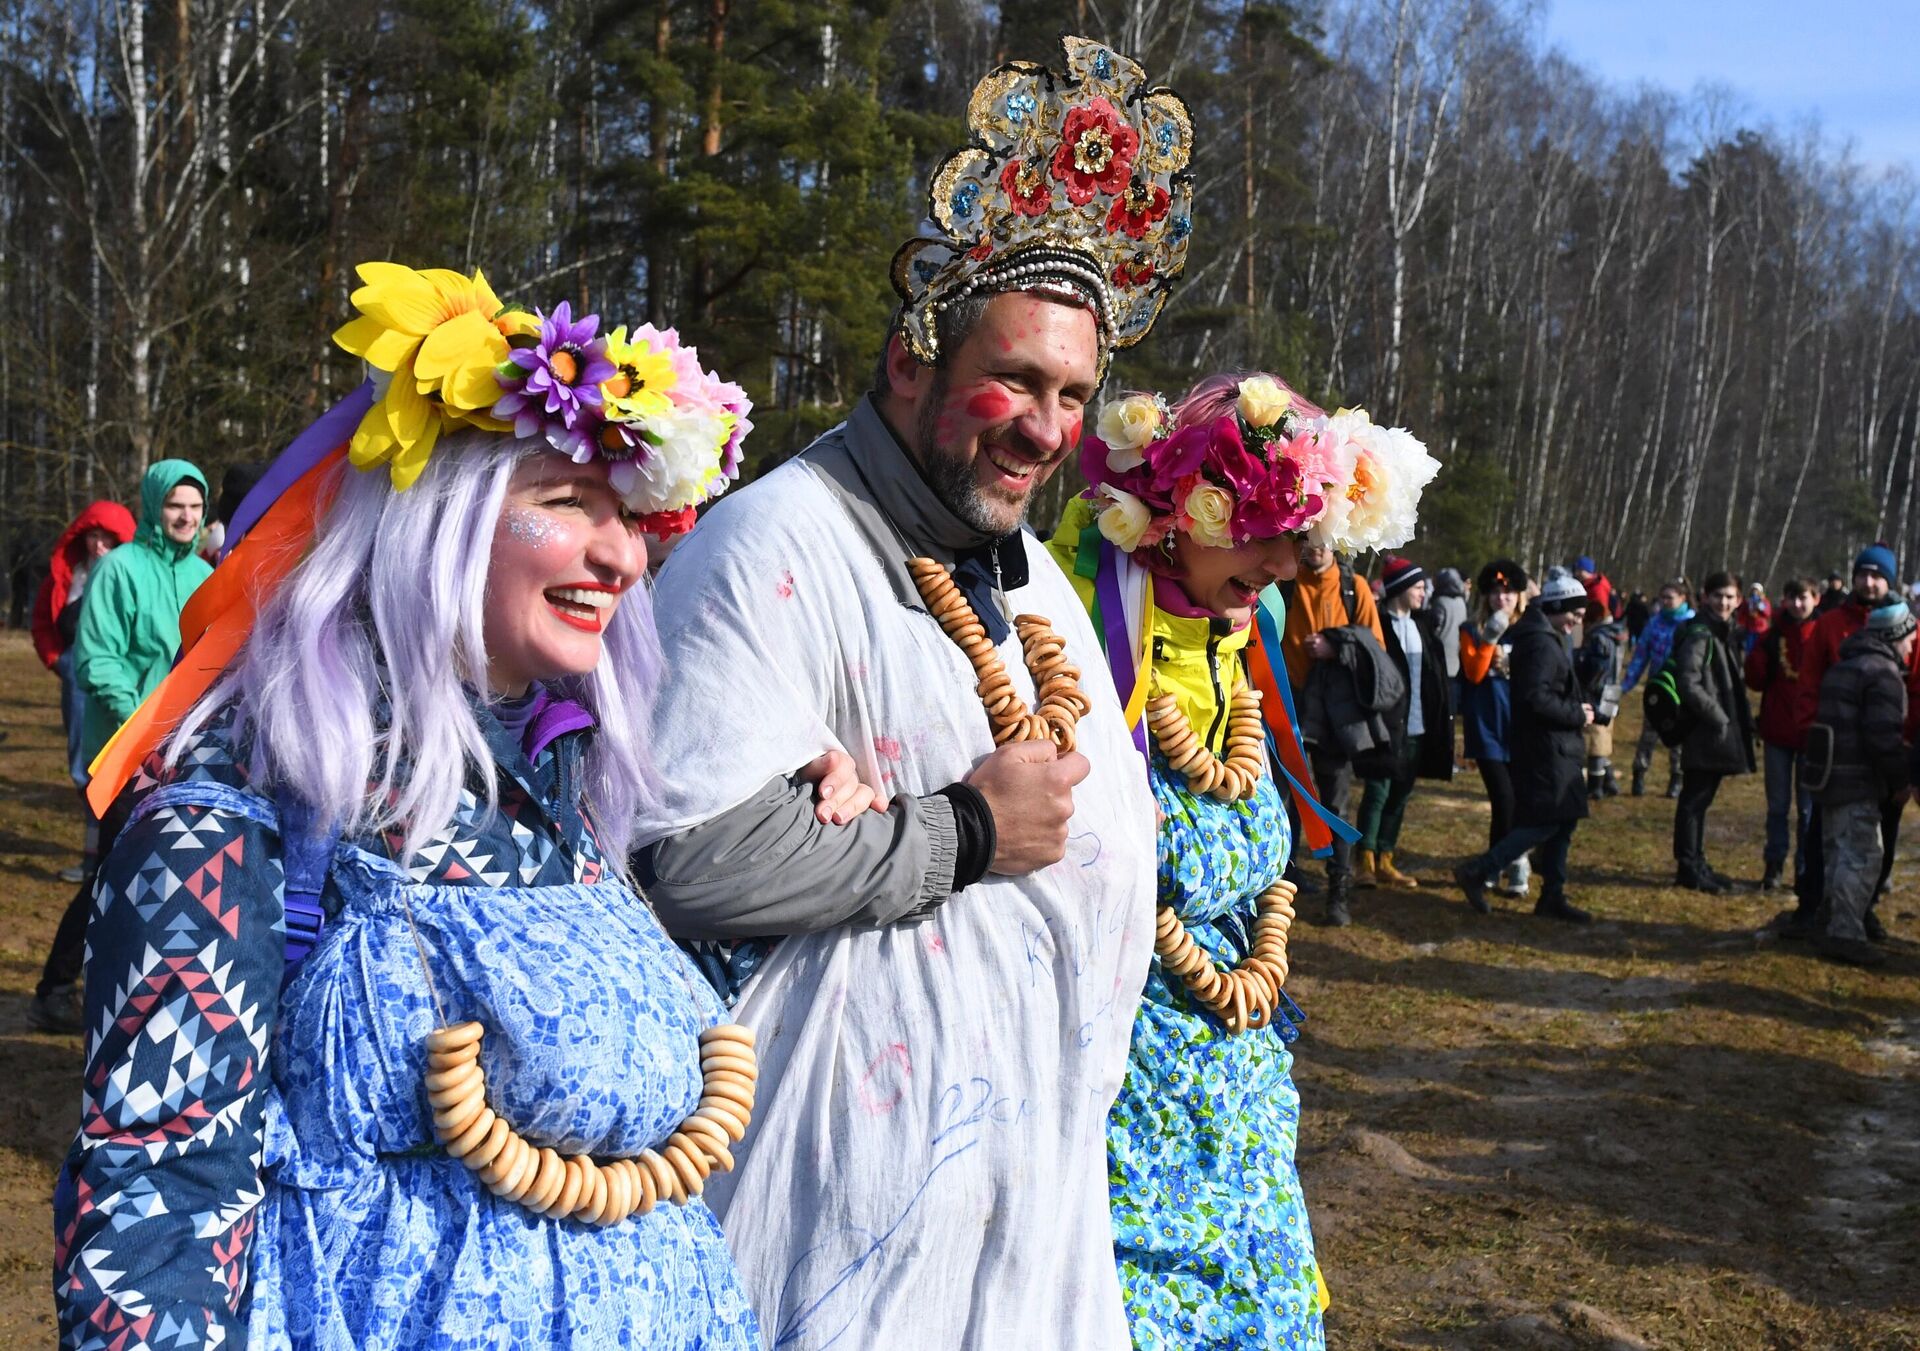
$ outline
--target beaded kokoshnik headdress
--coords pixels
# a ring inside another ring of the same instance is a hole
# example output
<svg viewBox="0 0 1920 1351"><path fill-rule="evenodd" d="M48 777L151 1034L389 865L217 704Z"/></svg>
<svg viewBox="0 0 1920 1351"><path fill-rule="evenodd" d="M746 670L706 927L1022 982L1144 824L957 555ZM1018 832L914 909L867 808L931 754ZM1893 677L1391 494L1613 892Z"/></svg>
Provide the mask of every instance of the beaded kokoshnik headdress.
<svg viewBox="0 0 1920 1351"><path fill-rule="evenodd" d="M1092 309L1101 331L1101 372L1112 349L1130 346L1147 335L1186 263L1192 220L1192 120L1183 99L1167 88L1149 87L1138 63L1086 38L1064 37L1065 74L1031 62L1009 62L978 82L967 115L975 142L945 159L929 186L929 232L902 245L892 263L892 281L904 304L903 338L916 359L931 366L939 357L938 314L967 296L1027 289L1069 295Z"/></svg>

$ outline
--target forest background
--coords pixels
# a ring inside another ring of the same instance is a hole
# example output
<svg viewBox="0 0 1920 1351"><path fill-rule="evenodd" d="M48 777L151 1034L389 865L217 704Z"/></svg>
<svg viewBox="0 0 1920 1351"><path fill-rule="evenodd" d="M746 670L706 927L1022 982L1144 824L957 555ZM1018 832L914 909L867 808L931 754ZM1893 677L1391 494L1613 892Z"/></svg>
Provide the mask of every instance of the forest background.
<svg viewBox="0 0 1920 1351"><path fill-rule="evenodd" d="M1109 41L1187 97L1199 128L1194 246L1186 279L1151 339L1118 360L1108 388L1180 389L1198 371L1239 366L1277 370L1325 405L1357 404L1423 437L1446 466L1425 504L1414 558L1470 568L1498 552L1535 564L1591 551L1617 579L1644 586L1726 565L1765 582L1837 566L1875 537L1920 554L1920 235L1910 174L1865 168L1818 132L1746 126L1729 94L1614 90L1540 43L1534 14L1519 0L1006 0L0 0L0 443L0 545L16 624L54 536L94 496L130 498L148 460L183 455L209 470L268 457L360 376L327 335L348 317L353 263L371 258L486 271L504 298L674 325L758 402L747 475L764 472L838 420L865 389L893 304L886 264L925 212L924 179L961 138L972 82L1009 57L1055 63L1064 28ZM1047 520L1080 484L1069 469L1035 511Z"/></svg>

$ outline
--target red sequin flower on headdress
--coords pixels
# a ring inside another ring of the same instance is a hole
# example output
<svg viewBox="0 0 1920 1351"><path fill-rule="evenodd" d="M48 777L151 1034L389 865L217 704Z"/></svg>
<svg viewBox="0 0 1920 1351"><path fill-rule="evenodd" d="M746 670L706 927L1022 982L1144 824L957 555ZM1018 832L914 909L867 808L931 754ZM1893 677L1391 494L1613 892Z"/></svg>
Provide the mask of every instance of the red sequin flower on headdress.
<svg viewBox="0 0 1920 1351"><path fill-rule="evenodd" d="M1097 192L1117 196L1127 187L1139 145L1139 135L1105 99L1095 99L1086 105L1072 108L1065 119L1062 141L1053 154L1051 168L1053 176L1065 185L1067 196L1074 205L1085 205Z"/></svg>
<svg viewBox="0 0 1920 1351"><path fill-rule="evenodd" d="M1116 199L1106 218L1105 227L1109 234L1124 232L1134 240L1144 239L1152 226L1167 215L1171 199L1166 190L1146 182L1133 182L1123 195Z"/></svg>
<svg viewBox="0 0 1920 1351"><path fill-rule="evenodd" d="M1039 168L1019 159L1008 162L1001 171L1000 182L1002 188L1007 194L1010 204L1017 213L1029 216L1044 216L1050 207L1052 188L1045 175Z"/></svg>

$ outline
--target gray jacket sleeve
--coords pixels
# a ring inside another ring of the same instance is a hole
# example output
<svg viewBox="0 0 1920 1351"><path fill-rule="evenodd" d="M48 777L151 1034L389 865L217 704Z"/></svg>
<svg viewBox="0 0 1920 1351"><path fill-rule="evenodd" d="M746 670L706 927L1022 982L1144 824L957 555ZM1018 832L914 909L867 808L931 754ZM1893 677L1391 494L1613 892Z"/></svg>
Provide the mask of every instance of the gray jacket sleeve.
<svg viewBox="0 0 1920 1351"><path fill-rule="evenodd" d="M659 841L644 851L637 869L661 922L674 937L685 940L765 937L818 931L848 923L878 926L923 917L943 902L953 889L958 838L952 804L944 796L897 795L884 813L869 811L845 826L821 823L815 816L812 784L775 778L747 802L710 821Z"/></svg>

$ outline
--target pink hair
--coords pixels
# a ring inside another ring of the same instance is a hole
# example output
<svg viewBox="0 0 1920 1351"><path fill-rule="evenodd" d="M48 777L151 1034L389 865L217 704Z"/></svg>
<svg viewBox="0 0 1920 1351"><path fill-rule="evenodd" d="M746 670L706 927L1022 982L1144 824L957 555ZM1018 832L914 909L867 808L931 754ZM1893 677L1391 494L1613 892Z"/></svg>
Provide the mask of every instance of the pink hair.
<svg viewBox="0 0 1920 1351"><path fill-rule="evenodd" d="M1323 410L1304 398L1283 378L1263 372L1243 371L1224 371L1201 378L1172 408L1175 428L1211 422L1235 412L1240 384L1247 379L1264 374L1292 396L1292 409L1304 417L1324 416Z"/></svg>

